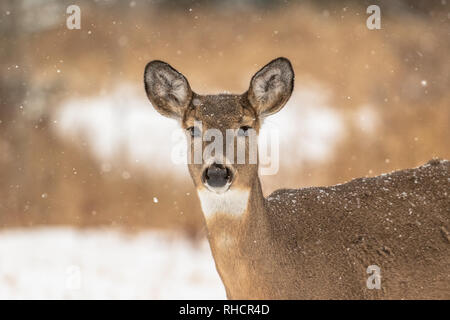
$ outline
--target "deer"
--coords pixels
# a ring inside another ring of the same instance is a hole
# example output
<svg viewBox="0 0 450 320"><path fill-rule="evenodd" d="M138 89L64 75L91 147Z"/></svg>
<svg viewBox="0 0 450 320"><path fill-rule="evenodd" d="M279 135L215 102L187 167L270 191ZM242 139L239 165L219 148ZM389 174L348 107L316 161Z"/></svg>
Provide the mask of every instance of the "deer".
<svg viewBox="0 0 450 320"><path fill-rule="evenodd" d="M450 206L450 161L435 158L420 167L395 171L381 176L360 178L334 186L276 190L268 196L264 197L258 171L258 163L236 163L235 159L211 155L198 161L188 161L188 168L199 198L206 226L207 236L217 271L224 285L227 299L450 299L450 241L449 228ZM194 92L185 77L167 63L157 60L149 62L145 67L144 80L146 93L153 107L162 115L177 120L186 132L189 150L193 149L196 143L206 146L202 137L208 129L218 130L225 135L227 129L236 130L238 136L246 138L249 131L253 130L258 134L264 119L281 110L290 97L294 87L294 71L289 59L280 57L265 65L251 78L248 90L242 94L201 95ZM244 145L248 153L249 142Z"/></svg>

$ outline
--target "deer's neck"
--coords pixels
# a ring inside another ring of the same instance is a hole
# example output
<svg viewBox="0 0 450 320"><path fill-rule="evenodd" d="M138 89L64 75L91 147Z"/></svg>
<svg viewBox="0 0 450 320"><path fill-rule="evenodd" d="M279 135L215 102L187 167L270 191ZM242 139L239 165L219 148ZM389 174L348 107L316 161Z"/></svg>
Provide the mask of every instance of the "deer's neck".
<svg viewBox="0 0 450 320"><path fill-rule="evenodd" d="M255 261L261 258L261 248L265 248L270 240L270 231L265 208L265 203L259 179L255 179L254 185L249 190L230 190L221 195L212 194L208 191L198 191L207 226L209 241L218 271L225 285L229 297L231 292L243 292L248 285L249 277L253 272L252 267Z"/></svg>

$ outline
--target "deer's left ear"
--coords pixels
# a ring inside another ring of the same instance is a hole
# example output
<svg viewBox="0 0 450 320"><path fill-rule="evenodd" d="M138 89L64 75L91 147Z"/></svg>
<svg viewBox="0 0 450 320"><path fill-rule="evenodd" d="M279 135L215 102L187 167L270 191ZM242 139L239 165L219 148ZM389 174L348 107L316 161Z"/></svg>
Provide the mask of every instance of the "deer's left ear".
<svg viewBox="0 0 450 320"><path fill-rule="evenodd" d="M262 117L266 117L279 111L283 107L290 97L294 86L294 74L292 66L288 59L280 57L270 62L254 75L251 80L250 87L247 93L249 101L258 114Z"/></svg>
<svg viewBox="0 0 450 320"><path fill-rule="evenodd" d="M193 93L187 80L183 75L166 63L161 61L156 60L147 64L144 75L144 80L146 93L154 108L162 115L180 120L183 116L192 98Z"/></svg>

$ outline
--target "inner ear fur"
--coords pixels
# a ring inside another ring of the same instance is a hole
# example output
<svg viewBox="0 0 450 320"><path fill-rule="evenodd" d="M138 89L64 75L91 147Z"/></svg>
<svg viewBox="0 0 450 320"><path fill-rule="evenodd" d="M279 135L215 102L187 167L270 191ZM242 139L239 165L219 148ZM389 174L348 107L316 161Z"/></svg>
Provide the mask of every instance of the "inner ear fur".
<svg viewBox="0 0 450 320"><path fill-rule="evenodd" d="M259 116L264 117L268 116L277 112L284 106L290 97L294 86L294 72L290 61L285 58L281 57L272 61L265 66L254 75L251 80L249 89L247 93L249 102L256 111Z"/></svg>
<svg viewBox="0 0 450 320"><path fill-rule="evenodd" d="M150 101L155 109L164 116L181 120L190 103L193 94L187 79L179 72L168 64L162 61L155 60L148 63L145 68L144 77L145 90Z"/></svg>

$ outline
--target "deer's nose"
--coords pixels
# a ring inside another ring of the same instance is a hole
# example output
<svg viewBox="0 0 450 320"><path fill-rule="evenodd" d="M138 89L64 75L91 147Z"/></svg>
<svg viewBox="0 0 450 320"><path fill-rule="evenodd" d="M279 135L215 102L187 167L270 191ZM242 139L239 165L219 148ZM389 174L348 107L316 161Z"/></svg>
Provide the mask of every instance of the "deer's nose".
<svg viewBox="0 0 450 320"><path fill-rule="evenodd" d="M225 186L226 184L231 182L232 178L232 174L231 170L227 167L220 164L214 163L208 167L204 170L203 177L203 182L209 186L215 188L220 188Z"/></svg>

